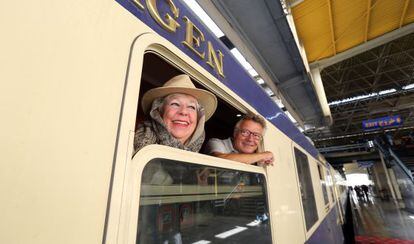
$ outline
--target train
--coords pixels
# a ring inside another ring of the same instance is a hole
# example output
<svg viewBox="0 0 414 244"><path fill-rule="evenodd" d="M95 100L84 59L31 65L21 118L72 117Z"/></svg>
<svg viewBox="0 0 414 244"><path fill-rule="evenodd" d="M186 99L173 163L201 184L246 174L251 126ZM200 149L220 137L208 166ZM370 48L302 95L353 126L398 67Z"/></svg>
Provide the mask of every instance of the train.
<svg viewBox="0 0 414 244"><path fill-rule="evenodd" d="M318 152L312 144L238 62L224 44L212 34L182 1L178 0L55 1L44 0L25 2L3 2L0 9L2 37L0 64L2 117L1 138L2 169L0 173L1 203L0 243L20 243L129 243L344 243L344 235L342 229L345 222L347 194L343 178ZM145 119L140 103L143 94L178 74L188 74L196 85L215 94L218 100L217 110L205 126L206 138L224 138L230 136L234 125L241 114L252 113L259 114L266 119L267 129L260 147L275 154L275 166L262 167L243 164L200 153L191 152L160 145L148 145L133 155L133 144L136 126ZM148 166L160 163L172 178L171 184L151 184L144 180ZM197 173L208 169L208 179L201 184L197 180Z"/></svg>

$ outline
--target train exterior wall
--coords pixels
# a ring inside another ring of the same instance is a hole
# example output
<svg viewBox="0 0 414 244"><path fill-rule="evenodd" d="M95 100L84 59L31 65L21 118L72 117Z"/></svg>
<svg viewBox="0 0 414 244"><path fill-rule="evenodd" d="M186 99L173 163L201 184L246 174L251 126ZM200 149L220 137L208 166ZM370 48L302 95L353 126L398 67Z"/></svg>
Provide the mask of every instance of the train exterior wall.
<svg viewBox="0 0 414 244"><path fill-rule="evenodd" d="M0 181L2 215L0 226L0 243L116 243L118 231L106 236L105 225L117 222L117 218L110 220L109 206L121 206L120 197L125 169L129 162L126 158L131 152L119 151L119 127L123 116L122 111L131 50L138 36L156 31L172 42L177 41L161 30L146 12L138 20L136 11L131 9L131 1L82 1L78 0L62 2L46 0L38 2L5 2L0 5L0 24L4 38L0 47L0 56L2 88L0 94L2 120L0 149L2 154ZM294 126L285 115L236 62L222 44L216 40L213 44L224 52L224 77L219 76L202 60L197 64L206 70L196 67L201 72L208 72L221 82L219 86L228 94L239 96L250 110L259 112L271 122L265 138L266 149L276 154L276 165L267 170L273 238L276 243L303 243L310 234L314 239L324 235L325 215L315 159L317 151ZM293 150L293 145L306 152L309 158L318 209L319 220L309 232L305 234L301 201ZM174 1L182 10L181 15L191 16L190 11L179 1ZM208 38L214 39L197 20L192 19ZM184 49L184 60L191 58L197 60L191 51ZM130 125L125 139L132 139L134 133ZM130 104L128 109L135 112L137 104ZM131 148L132 142L122 141ZM182 35L174 38L182 41Z"/></svg>
<svg viewBox="0 0 414 244"><path fill-rule="evenodd" d="M343 235L342 231L342 227L339 221L338 222L339 217L339 213L338 213L336 208L332 208L318 227L312 235L306 242L306 244L316 244L325 243L336 244L340 244L344 243Z"/></svg>
<svg viewBox="0 0 414 244"><path fill-rule="evenodd" d="M127 64L132 42L140 32L151 30L139 22L115 1L72 1L60 2L46 1L4 2L0 4L0 23L3 39L0 47L1 83L0 95L2 120L0 149L2 157L1 161L0 182L2 216L0 220L0 243L102 243L110 182Z"/></svg>

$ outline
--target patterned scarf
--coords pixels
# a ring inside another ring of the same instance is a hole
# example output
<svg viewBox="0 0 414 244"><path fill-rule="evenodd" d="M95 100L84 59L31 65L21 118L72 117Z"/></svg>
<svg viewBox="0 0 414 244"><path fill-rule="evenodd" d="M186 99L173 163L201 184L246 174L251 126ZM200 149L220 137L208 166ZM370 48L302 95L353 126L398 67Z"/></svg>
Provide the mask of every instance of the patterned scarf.
<svg viewBox="0 0 414 244"><path fill-rule="evenodd" d="M169 133L164 123L160 114L160 109L163 104L163 98L158 98L153 101L151 110L149 114L150 114L151 119L143 122L142 124L138 125L137 131L135 132L134 145L134 151L133 155L142 148L147 145L154 144L159 144L173 147L189 151L198 152L203 144L205 137L204 127L205 119L204 111L199 109L198 114L198 119L196 128L194 132L184 145Z"/></svg>

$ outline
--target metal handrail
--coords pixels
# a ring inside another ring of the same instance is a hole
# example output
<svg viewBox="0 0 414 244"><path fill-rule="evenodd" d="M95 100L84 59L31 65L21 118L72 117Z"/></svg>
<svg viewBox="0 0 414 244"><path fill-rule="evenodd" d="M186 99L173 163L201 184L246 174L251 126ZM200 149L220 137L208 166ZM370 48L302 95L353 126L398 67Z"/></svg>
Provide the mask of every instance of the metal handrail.
<svg viewBox="0 0 414 244"><path fill-rule="evenodd" d="M389 148L389 152L390 154L401 168L408 176L411 180L413 183L414 181L414 179L411 172L399 158L393 151L391 148Z"/></svg>
<svg viewBox="0 0 414 244"><path fill-rule="evenodd" d="M409 178L413 183L414 181L414 180L413 176L411 172L406 166L399 158L389 146L387 151L377 140L374 140L374 143L377 147L384 155L388 155L392 157L395 161L397 164Z"/></svg>

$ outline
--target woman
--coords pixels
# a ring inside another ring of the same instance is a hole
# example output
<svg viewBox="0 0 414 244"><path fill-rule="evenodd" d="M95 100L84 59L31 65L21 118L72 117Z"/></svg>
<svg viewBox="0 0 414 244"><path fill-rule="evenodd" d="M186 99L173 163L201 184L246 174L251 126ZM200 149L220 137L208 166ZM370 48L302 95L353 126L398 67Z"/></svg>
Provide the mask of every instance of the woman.
<svg viewBox="0 0 414 244"><path fill-rule="evenodd" d="M139 125L135 134L134 145L134 154L143 147L150 144L160 144L195 152L199 151L205 139L204 122L210 118L214 112L217 106L217 99L213 94L205 90L197 89L191 81L189 76L185 75L178 75L166 82L162 87L151 89L144 94L142 101L143 112L150 115L150 119ZM170 230L165 233L161 233L155 225L160 206L156 205L150 205L146 206L141 206L139 223L143 226L138 235L138 243L169 243L182 244L180 229L180 219L176 218ZM173 182L172 174L166 170L160 161L147 163L142 178L142 183L146 185L171 185ZM178 212L179 205L173 203L172 207Z"/></svg>
<svg viewBox="0 0 414 244"><path fill-rule="evenodd" d="M196 88L191 81L189 76L184 74L173 77L161 87L155 88L148 91L144 94L142 101L142 105L144 113L149 113L150 119L139 125L135 134L134 145L134 154L143 147L150 144L160 144L195 152L199 151L205 139L204 124L213 114L217 106L217 99L212 93L205 90Z"/></svg>

